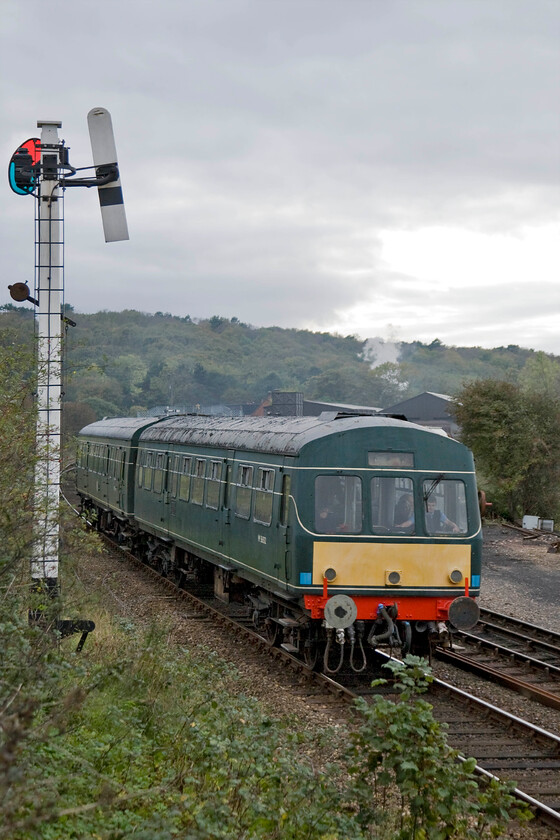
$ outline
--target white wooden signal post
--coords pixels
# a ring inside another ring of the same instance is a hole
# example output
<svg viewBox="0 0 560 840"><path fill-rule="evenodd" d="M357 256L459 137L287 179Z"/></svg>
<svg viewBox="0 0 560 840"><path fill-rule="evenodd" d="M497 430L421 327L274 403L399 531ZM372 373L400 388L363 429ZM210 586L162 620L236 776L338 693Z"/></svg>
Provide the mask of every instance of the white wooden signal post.
<svg viewBox="0 0 560 840"><path fill-rule="evenodd" d="M13 154L9 167L9 183L14 192L21 195L31 194L37 199L35 251L36 255L35 298L26 283L20 282L9 287L12 298L20 302L28 300L36 305L37 359L37 414L35 490L35 542L31 566L31 576L36 586L45 588L54 595L58 592L60 478L61 474L61 420L64 283L64 194L66 187L98 187L105 242L129 239L110 113L104 108L94 108L87 114L96 177L76 178L76 171L68 161L68 149L58 135L62 122L40 119L37 124L42 136L27 141ZM62 633L88 630L83 627L64 627L71 622L59 622Z"/></svg>

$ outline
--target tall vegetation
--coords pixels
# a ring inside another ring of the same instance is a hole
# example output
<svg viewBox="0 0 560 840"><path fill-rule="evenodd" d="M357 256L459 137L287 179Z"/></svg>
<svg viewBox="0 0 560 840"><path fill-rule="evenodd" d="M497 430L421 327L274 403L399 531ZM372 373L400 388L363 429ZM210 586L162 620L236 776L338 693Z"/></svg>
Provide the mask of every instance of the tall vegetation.
<svg viewBox="0 0 560 840"><path fill-rule="evenodd" d="M24 350L17 334L10 330L0 332L0 580L4 581L16 572L22 559L29 556L33 535L33 476L35 461L35 409L32 398L34 361L31 348Z"/></svg>
<svg viewBox="0 0 560 840"><path fill-rule="evenodd" d="M69 434L95 417L133 414L138 410L164 405L203 406L218 404L261 403L273 389L302 391L307 398L384 408L426 390L454 395L467 380L492 378L517 383L527 361L537 355L514 345L494 349L445 347L440 341L401 343L399 361L379 363L368 346L353 335L341 336L295 329L255 328L236 319L214 316L208 319L182 318L159 312L154 315L131 311L72 315L78 326L67 328L65 401L72 406L66 417ZM33 320L31 310L6 304L0 312L0 328L12 327L30 340Z"/></svg>
<svg viewBox="0 0 560 840"><path fill-rule="evenodd" d="M479 480L491 496L494 509L512 520L527 513L546 518L560 518L560 390L554 388L554 367L549 371L550 377L534 376L525 368L524 386L497 380L486 380L471 382L463 387L455 400L455 414L462 429L461 436L464 443L471 448L475 456ZM542 373L542 359L537 362Z"/></svg>

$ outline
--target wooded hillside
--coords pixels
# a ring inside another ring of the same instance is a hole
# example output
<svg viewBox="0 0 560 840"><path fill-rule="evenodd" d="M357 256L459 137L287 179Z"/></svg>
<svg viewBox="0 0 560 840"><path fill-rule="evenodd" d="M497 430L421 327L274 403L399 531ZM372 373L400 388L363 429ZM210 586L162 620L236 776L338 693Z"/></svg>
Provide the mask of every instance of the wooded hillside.
<svg viewBox="0 0 560 840"><path fill-rule="evenodd" d="M131 310L80 315L67 306L67 313L78 325L67 327L65 400L71 425L78 425L103 416L128 415L159 405L198 405L259 403L274 389L303 391L305 398L383 407L427 390L454 395L467 380L492 378L517 383L527 362L538 354L514 345L492 349L447 347L437 340L428 345L418 341L400 344L399 362L371 367L364 344L359 338L275 327L256 328L237 320L215 316L208 319L182 318L163 313L152 315ZM33 342L33 307L6 305L0 312L0 329L4 341Z"/></svg>

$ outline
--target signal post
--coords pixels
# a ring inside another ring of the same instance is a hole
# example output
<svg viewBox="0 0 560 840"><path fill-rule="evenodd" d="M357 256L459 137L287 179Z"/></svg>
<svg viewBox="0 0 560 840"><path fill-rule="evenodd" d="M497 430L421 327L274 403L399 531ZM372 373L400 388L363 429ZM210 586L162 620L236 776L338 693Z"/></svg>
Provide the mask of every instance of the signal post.
<svg viewBox="0 0 560 840"><path fill-rule="evenodd" d="M41 582L54 593L58 587L59 516L61 457L62 338L63 288L63 195L58 176L61 145L57 134L62 122L38 121L37 125L41 130L41 168L37 209L36 263L37 339L37 459L35 473L35 517L37 540L31 566L31 577L38 586Z"/></svg>
<svg viewBox="0 0 560 840"><path fill-rule="evenodd" d="M93 108L87 116L96 177L75 179L76 169L69 164L68 149L57 134L63 123L58 121L40 120L37 125L41 130L41 138L32 138L17 149L9 164L8 176L11 189L18 195L32 195L36 198L35 297L31 296L28 284L20 281L9 287L12 298L18 302L29 301L36 305L37 361L37 414L35 488L35 541L31 564L31 577L35 588L57 596L59 589L59 518L61 463L62 351L64 312L64 192L67 187L97 187L106 242L125 240L129 238L110 114L105 108ZM82 631L81 647L89 631L93 630L93 622L57 620L56 627L63 636ZM31 613L32 618L41 619L42 610Z"/></svg>

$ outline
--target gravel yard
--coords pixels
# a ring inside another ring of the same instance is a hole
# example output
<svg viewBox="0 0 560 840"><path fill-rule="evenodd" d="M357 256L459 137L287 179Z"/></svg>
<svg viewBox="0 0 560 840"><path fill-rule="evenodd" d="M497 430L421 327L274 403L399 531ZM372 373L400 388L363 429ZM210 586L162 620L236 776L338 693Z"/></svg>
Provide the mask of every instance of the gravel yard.
<svg viewBox="0 0 560 840"><path fill-rule="evenodd" d="M560 633L560 553L548 551L559 538L553 535L544 535L535 540L525 540L521 533L498 525L490 525L485 528L484 539L481 606L506 613Z"/></svg>

